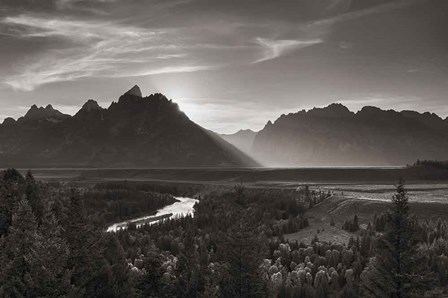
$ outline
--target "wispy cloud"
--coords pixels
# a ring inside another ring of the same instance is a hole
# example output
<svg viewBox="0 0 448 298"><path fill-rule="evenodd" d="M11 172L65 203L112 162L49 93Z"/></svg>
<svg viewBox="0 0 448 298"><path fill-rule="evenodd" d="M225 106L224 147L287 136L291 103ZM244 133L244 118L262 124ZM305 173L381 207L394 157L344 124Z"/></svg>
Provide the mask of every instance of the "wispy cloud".
<svg viewBox="0 0 448 298"><path fill-rule="evenodd" d="M194 72L199 71L206 70L217 67L218 66L202 65L177 65L175 66L169 66L147 71L144 71L140 73L135 74L135 76L145 76L159 74L175 73L190 72Z"/></svg>
<svg viewBox="0 0 448 298"><path fill-rule="evenodd" d="M398 0L390 2L383 4L374 6L370 8L339 14L335 16L315 21L309 23L307 26L311 26L330 25L340 22L346 21L359 18L370 15L375 14L381 13L393 10L398 9L414 4L418 2L427 1L425 0Z"/></svg>
<svg viewBox="0 0 448 298"><path fill-rule="evenodd" d="M262 52L262 57L252 63L258 63L274 59L292 52L296 50L324 42L320 39L304 40L273 40L261 38L256 38L255 41L257 44L261 46Z"/></svg>
<svg viewBox="0 0 448 298"><path fill-rule="evenodd" d="M175 38L174 29L166 30L152 30L104 21L88 21L68 19L48 19L24 15L1 19L0 24L13 26L19 38L25 39L42 38L52 39L50 38L64 39L70 45L62 49L49 49L31 60L24 61L17 68L18 73L5 79L5 83L16 89L25 90L32 90L40 85L53 82L73 80L91 76L104 77L119 77L153 75L163 73L190 72L207 69L207 65L197 65L196 61L192 61L183 50L183 45Z"/></svg>
<svg viewBox="0 0 448 298"><path fill-rule="evenodd" d="M427 0L397 0L388 2L383 4L375 5L371 7L358 10L350 10L351 0L336 0L328 2L330 3L326 8L327 12L335 11L338 13L330 13L330 16L307 22L298 25L296 29L296 33L304 33L308 36L312 36L314 40L324 42L331 33L335 25L339 23L354 20L373 15L401 9ZM339 52L346 52L355 45L352 43L343 41L339 43Z"/></svg>
<svg viewBox="0 0 448 298"><path fill-rule="evenodd" d="M371 8L343 13L330 17L312 21L298 26L297 33L305 33L313 38L309 39L300 39L300 38L276 40L261 38L256 38L255 42L262 47L262 57L252 63L257 63L275 59L293 52L293 51L318 44L323 43L332 26L337 23L351 20L374 14L385 12L407 6L423 0L398 0L390 3L375 6ZM343 7L348 10L350 1L344 1L336 0L327 7L327 10L333 10L339 7ZM341 49L345 50L353 44L343 43L341 45Z"/></svg>
<svg viewBox="0 0 448 298"><path fill-rule="evenodd" d="M29 41L31 46L35 40L44 40L48 48L39 50L13 65L14 72L2 80L4 84L20 90L32 90L41 85L55 82L75 80L90 77L130 77L161 74L200 71L237 63L258 63L275 59L293 53L298 50L324 42L331 28L334 23L404 6L419 0L402 0L368 9L343 14L299 26L291 38L276 39L262 38L258 27L249 27L234 26L230 23L213 26L213 22L205 28L201 26L161 28L155 29L147 25L131 25L132 19L114 19L108 20L104 18L86 19L79 16L64 17L58 14L50 15L23 14L0 19L0 34L22 41ZM59 9L70 9L87 7L85 1L77 0L55 0ZM275 36L284 35L282 31L292 29L280 27L269 33ZM94 4L105 5L118 0L94 0ZM186 3L182 0L170 4Z"/></svg>
<svg viewBox="0 0 448 298"><path fill-rule="evenodd" d="M102 4L107 4L112 3L118 1L116 0L90 0L87 2L84 0L56 0L55 3L57 9L62 10L78 10L82 11L89 12L100 15L106 15L107 13L103 10L94 7L95 5ZM88 4L86 7L86 3Z"/></svg>

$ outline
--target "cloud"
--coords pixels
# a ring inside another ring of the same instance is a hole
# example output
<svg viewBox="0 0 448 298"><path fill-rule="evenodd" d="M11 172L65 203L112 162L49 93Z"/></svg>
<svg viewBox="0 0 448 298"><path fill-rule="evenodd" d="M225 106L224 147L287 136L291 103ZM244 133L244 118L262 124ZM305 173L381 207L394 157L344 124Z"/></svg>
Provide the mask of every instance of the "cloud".
<svg viewBox="0 0 448 298"><path fill-rule="evenodd" d="M315 21L311 22L306 26L312 27L310 26L332 25L336 23L350 20L355 19L374 14L376 14L398 9L414 4L418 2L427 1L425 0L397 0L393 1L383 4L374 6L370 8L366 8L361 10L351 11L337 15L332 17L322 19Z"/></svg>
<svg viewBox="0 0 448 298"><path fill-rule="evenodd" d="M190 65L179 65L175 66L171 66L163 67L157 69L146 71L139 73L138 73L134 76L146 76L151 75L162 74L173 73L194 72L211 69L211 68L215 68L215 66L195 65L196 66Z"/></svg>
<svg viewBox="0 0 448 298"><path fill-rule="evenodd" d="M261 46L263 53L262 57L252 63L258 63L274 59L292 52L296 50L324 42L320 39L302 40L272 40L261 38L256 38L255 42Z"/></svg>
<svg viewBox="0 0 448 298"><path fill-rule="evenodd" d="M138 15L131 19L115 18L109 21L105 18L87 19L82 16L64 16L57 14L25 14L0 18L0 30L2 34L21 41L28 41L31 47L35 41L44 40L48 48L34 52L21 59L21 63L13 64L14 72L2 81L15 89L30 91L43 84L64 81L71 81L89 77L130 77L171 73L202 71L208 69L241 63L258 63L275 59L303 48L322 43L333 23L402 6L417 0L405 0L348 13L298 26L290 38L281 39L253 38L261 33L261 28L252 24L241 25L237 22L218 23L208 20L206 26L200 25L183 27L178 24L169 28L154 28L148 24L133 25L128 23L144 20ZM116 0L96 0L89 2L82 0L54 0L58 8L64 10L87 8L93 8L110 3L121 4ZM284 27L272 27L270 34L280 35L283 31L292 29L291 25ZM346 2L337 0L334 5L330 5L331 10L339 9ZM155 1L156 6L190 2L181 0L168 3ZM255 41L256 46L251 45L248 41ZM150 18L143 21L151 23Z"/></svg>
<svg viewBox="0 0 448 298"><path fill-rule="evenodd" d="M333 25L337 23L347 21L364 17L369 15L381 13L401 8L411 5L424 0L398 0L392 2L363 9L342 13L338 13L330 17L323 18L300 24L296 27L295 34L299 36L307 36L307 38L298 38L275 40L257 37L254 41L262 48L262 57L252 63L258 63L274 59L291 53L297 50L324 42L324 40L330 32ZM328 6L324 8L327 12L336 11L346 11L350 9L350 1L342 0L330 1ZM353 46L351 43L340 43L341 50L345 50Z"/></svg>
<svg viewBox="0 0 448 298"><path fill-rule="evenodd" d="M70 7L79 3L87 2L84 0L56 0L56 5L62 7ZM118 0L89 0L89 2L104 3L116 2Z"/></svg>
<svg viewBox="0 0 448 298"><path fill-rule="evenodd" d="M184 44L180 42L174 29L161 29L153 30L105 21L89 21L60 18L43 18L25 15L13 17L7 17L1 20L0 24L7 25L13 28L17 37L25 40L40 39L52 40L57 39L60 45L64 40L67 46L63 48L48 49L43 53L23 62L15 68L19 73L8 77L3 82L16 89L29 91L43 84L62 81L68 81L88 77L119 77L152 75L166 73L190 72L207 69L208 65L200 65L191 57L185 53Z"/></svg>
<svg viewBox="0 0 448 298"><path fill-rule="evenodd" d="M351 9L352 4L352 0L334 0L333 2L329 1L330 5L326 8L327 12L333 11L329 16L309 21L298 25L296 32L306 33L308 36L312 36L316 39L323 39L327 40L328 36L332 34L334 26L340 23L358 19L369 16L388 12L404 8L428 0L391 0L388 2L382 4L378 4L361 9L355 10ZM355 44L343 41L339 43L339 48L340 52L345 52L354 46ZM368 3L366 0L366 6Z"/></svg>

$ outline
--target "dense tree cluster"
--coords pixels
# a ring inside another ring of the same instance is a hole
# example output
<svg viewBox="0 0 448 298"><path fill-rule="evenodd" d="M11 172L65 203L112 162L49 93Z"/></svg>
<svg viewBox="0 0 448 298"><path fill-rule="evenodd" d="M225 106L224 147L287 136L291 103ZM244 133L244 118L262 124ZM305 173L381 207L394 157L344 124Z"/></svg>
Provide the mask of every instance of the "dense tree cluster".
<svg viewBox="0 0 448 298"><path fill-rule="evenodd" d="M347 219L343 222L342 229L343 229L350 232L355 232L359 230L360 229L358 216L355 214L352 219Z"/></svg>
<svg viewBox="0 0 448 298"><path fill-rule="evenodd" d="M366 246L361 244L359 240L351 239L350 243L346 246L338 244L333 244L316 241L309 245L293 243L279 243L277 248L273 250L269 258L265 259L261 267L268 284L272 296L289 297L320 297L339 296L348 297L357 293L359 284L359 279L368 256L370 248L370 243Z"/></svg>
<svg viewBox="0 0 448 298"><path fill-rule="evenodd" d="M417 160L413 165L413 166L422 167L430 167L447 170L448 168L448 161L427 160L426 160Z"/></svg>
<svg viewBox="0 0 448 298"><path fill-rule="evenodd" d="M158 276L157 284L162 285L165 296L189 297L205 296L210 297L262 297L268 293L267 284L260 269L260 264L269 252L271 239L276 238L287 232L295 232L308 225L304 213L306 209L301 195L293 191L271 190L253 190L238 186L231 191L213 192L205 195L195 207L195 216L172 220L167 220L160 224L143 226L139 229L130 229L118 232L117 236L120 240L136 275L148 276L145 252L151 251L151 255L159 255L163 270Z"/></svg>
<svg viewBox="0 0 448 298"><path fill-rule="evenodd" d="M77 297L81 296L92 297L122 297L132 292L128 283L127 264L121 247L112 234L104 233L92 224L88 217L81 198L74 191L68 196L55 196L42 184L35 181L29 172L24 179L16 170L7 170L0 181L1 191L0 190L2 217L2 236L0 240L0 297L53 297L58 296Z"/></svg>

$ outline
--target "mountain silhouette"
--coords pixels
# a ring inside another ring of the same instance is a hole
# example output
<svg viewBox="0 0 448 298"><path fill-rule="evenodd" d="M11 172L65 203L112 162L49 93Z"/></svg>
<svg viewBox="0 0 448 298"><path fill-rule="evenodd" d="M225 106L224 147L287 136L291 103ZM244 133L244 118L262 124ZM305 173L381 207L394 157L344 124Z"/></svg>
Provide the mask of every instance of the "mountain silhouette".
<svg viewBox="0 0 448 298"><path fill-rule="evenodd" d="M139 86L138 85L134 85L131 89L127 91L124 95L132 95L138 97L143 97L142 94L142 93Z"/></svg>
<svg viewBox="0 0 448 298"><path fill-rule="evenodd" d="M59 122L69 117L69 115L64 114L57 110L55 110L50 104L45 107L38 107L34 105L30 108L24 117L19 118L19 121L35 122L36 121L46 121Z"/></svg>
<svg viewBox="0 0 448 298"><path fill-rule="evenodd" d="M3 166L46 167L174 167L256 166L256 162L230 144L216 137L192 121L179 109L178 105L161 94L153 94L143 98L139 86L134 86L106 109L100 107L96 101L89 99L74 116L65 115L54 109L50 105L45 108L32 107L25 116L16 121L8 118L0 127L0 162Z"/></svg>
<svg viewBox="0 0 448 298"><path fill-rule="evenodd" d="M251 149L253 144L253 142L257 133L255 131L248 129L244 130L240 130L237 132L233 134L220 134L219 136L243 152L250 154Z"/></svg>
<svg viewBox="0 0 448 298"><path fill-rule="evenodd" d="M265 126L255 137L251 152L256 159L269 166L369 166L402 165L414 162L418 159L425 159L448 160L448 119L443 120L435 114L406 111L382 110L376 107L366 106L356 113L352 112L346 107L341 104L333 104L323 108L317 108L281 116L273 123L269 121Z"/></svg>

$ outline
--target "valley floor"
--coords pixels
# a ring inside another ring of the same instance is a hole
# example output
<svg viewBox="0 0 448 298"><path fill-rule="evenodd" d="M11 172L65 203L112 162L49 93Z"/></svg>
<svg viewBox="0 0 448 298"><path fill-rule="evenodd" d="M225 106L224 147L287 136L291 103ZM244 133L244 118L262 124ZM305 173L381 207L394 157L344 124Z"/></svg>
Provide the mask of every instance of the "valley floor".
<svg viewBox="0 0 448 298"><path fill-rule="evenodd" d="M37 179L51 181L64 181L70 183L92 185L99 182L114 181L125 181L139 183L161 183L169 185L199 185L204 187L206 192L218 188L226 188L241 184L249 188L260 188L299 189L305 185L324 191L329 191L334 195L307 212L310 226L296 233L285 235L286 239L308 243L317 235L320 240L343 243L347 243L351 236L356 237L356 233L347 232L341 228L344 221L356 214L359 218L361 226L371 220L375 214L379 214L387 209L391 198L395 191L395 184L402 175L406 180L406 186L410 200L411 209L421 218L432 220L443 219L448 221L448 178L422 175L411 168L310 168L288 169L246 168L190 168L168 169L32 169L33 174ZM330 225L332 218L335 225Z"/></svg>
<svg viewBox="0 0 448 298"><path fill-rule="evenodd" d="M88 181L94 182L103 181L116 181L120 180L135 181L181 182L225 185L243 183L247 186L256 187L283 188L306 184L313 185L327 184L331 185L346 184L365 184L390 185L397 181L399 177L403 177L408 184L435 184L448 183L448 171L434 169L411 167L359 167L355 168L163 168L141 169L113 169L91 168L39 168L31 169L33 174L36 178L45 180ZM29 169L20 169L23 173Z"/></svg>

